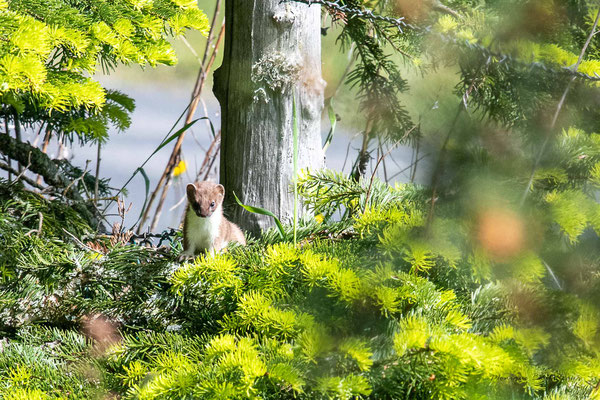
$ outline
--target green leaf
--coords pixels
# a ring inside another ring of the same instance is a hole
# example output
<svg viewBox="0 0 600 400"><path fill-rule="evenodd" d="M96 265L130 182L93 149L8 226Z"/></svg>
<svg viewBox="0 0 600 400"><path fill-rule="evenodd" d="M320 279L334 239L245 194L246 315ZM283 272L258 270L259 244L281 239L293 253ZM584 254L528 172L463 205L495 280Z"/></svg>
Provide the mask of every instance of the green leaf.
<svg viewBox="0 0 600 400"><path fill-rule="evenodd" d="M278 218L271 212L262 208L258 207L251 206L245 205L240 201L234 191L233 193L234 197L237 203L242 207L248 211L252 213L270 216L274 219L275 222L282 239L286 238L285 232L283 226Z"/></svg>
<svg viewBox="0 0 600 400"><path fill-rule="evenodd" d="M138 167L132 176L132 178L139 172L141 173L144 179L145 183L145 196L143 205L141 209L139 217L133 225L134 227L138 224L142 217L147 205L149 192L150 188L150 181L143 167Z"/></svg>
<svg viewBox="0 0 600 400"><path fill-rule="evenodd" d="M196 119L185 125L162 142L154 151L150 156L151 157L163 148L169 143L180 136L182 134L188 130L192 125L196 123L199 119Z"/></svg>
<svg viewBox="0 0 600 400"><path fill-rule="evenodd" d="M200 119L196 119L187 124L176 132L162 141L160 145L146 159L134 172L131 176L119 190L114 197L115 198L121 193L134 178L138 171L143 171L143 167L144 167L151 158L160 150L173 140L178 137L196 122ZM172 130L183 116L183 115L189 107L189 104L179 117L171 129ZM104 210L105 211L110 205L114 200L110 200L107 204ZM142 213L145 208L145 203L142 209ZM144 171L143 174L147 179L147 176ZM147 190L148 193L148 187Z"/></svg>
<svg viewBox="0 0 600 400"><path fill-rule="evenodd" d="M293 221L293 242L295 246L297 240L298 206L298 188L297 181L298 183L297 169L298 147L298 139L299 133L297 113L295 96L294 93L292 97L293 103L292 105L293 109L292 115L293 123L293 176L294 198Z"/></svg>
<svg viewBox="0 0 600 400"><path fill-rule="evenodd" d="M337 118L332 106L333 98L329 97L325 102L327 109L329 119L331 126L324 144L323 147L323 151L325 152L332 141L336 126L337 122Z"/></svg>
<svg viewBox="0 0 600 400"><path fill-rule="evenodd" d="M210 128L212 136L212 138L215 138L215 129L211 120L209 117L202 117L197 120L207 120L209 123Z"/></svg>

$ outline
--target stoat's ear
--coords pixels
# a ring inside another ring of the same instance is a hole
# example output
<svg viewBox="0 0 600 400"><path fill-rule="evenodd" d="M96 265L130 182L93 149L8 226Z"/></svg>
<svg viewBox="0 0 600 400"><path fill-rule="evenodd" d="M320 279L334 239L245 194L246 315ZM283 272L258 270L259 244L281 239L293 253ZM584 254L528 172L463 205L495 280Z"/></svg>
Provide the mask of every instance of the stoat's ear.
<svg viewBox="0 0 600 400"><path fill-rule="evenodd" d="M222 196L220 197L224 197L225 191L224 186L220 184L219 183L216 187L216 191Z"/></svg>
<svg viewBox="0 0 600 400"><path fill-rule="evenodd" d="M197 189L195 185L190 183L186 186L186 190L188 201L195 201L196 197L196 193Z"/></svg>

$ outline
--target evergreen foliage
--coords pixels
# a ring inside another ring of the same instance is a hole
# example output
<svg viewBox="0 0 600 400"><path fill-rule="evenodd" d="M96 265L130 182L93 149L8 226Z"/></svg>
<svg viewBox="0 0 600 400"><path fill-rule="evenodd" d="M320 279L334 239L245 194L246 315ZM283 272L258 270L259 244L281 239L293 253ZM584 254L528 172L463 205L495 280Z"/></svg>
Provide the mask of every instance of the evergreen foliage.
<svg viewBox="0 0 600 400"><path fill-rule="evenodd" d="M600 372L597 353L599 313L588 293L561 292L545 285L545 271L536 253L525 253L509 263L496 263L482 250L475 254L469 247L468 231L456 232L451 222L441 220L425 236L425 219L417 201L397 195L399 189L377 182L374 200L369 211L355 214L350 221L355 234L342 240L318 239L313 235L326 229L326 224L315 225L317 231L301 237L302 244L254 242L245 248L235 247L227 253L203 256L179 266L167 253L111 241L73 242L72 236L52 227L64 208L58 204L18 202L23 190L11 187L15 201L4 200L0 239L15 240L6 234L33 241L37 235L26 235L38 223L34 216L41 211L48 223L42 234L48 239L1 261L4 271L0 299L4 337L0 361L6 365L0 381L6 390L1 398L64 398L90 398L109 391L133 399L228 398L448 398L587 398L598 395L593 390ZM122 338L109 341L90 332L88 338L73 330L84 327L100 313L120 325ZM353 181L330 183L331 173L324 172L303 182L314 187L328 183L333 197ZM521 293L545 319L526 319L514 293ZM487 276L477 272L476 257L488 265ZM73 233L82 236L85 226Z"/></svg>
<svg viewBox="0 0 600 400"><path fill-rule="evenodd" d="M174 52L167 40L168 35L179 35L189 28L197 29L206 34L208 30L208 20L193 1L123 1L72 2L60 0L5 0L0 3L0 36L2 40L0 47L0 100L3 105L1 115L8 121L26 126L45 124L49 131L66 135L66 139L73 140L74 136L85 142L91 140L106 140L108 123L120 130L126 129L130 123L128 114L133 110L133 101L124 94L106 90L92 77L99 64L106 71L113 69L118 63L154 66L158 64L172 65L177 61Z"/></svg>
<svg viewBox="0 0 600 400"><path fill-rule="evenodd" d="M207 254L179 264L180 244L155 250L128 243L128 234L117 229L105 238L94 235L88 223L59 199L50 201L15 184L0 182L0 399L96 398L111 395L127 399L257 398L270 399L600 399L600 206L596 200L600 185L600 145L596 101L598 43L593 41L577 75L567 68L576 63L598 10L592 3L578 0L541 2L451 0L446 3L456 9L404 22L408 37L397 31L396 19L358 10L364 3L383 13L394 7L391 1L327 2L327 10L343 25L342 42L354 42L360 59L351 76L375 132L412 132L414 125L398 99L406 84L385 45L424 53L419 63L454 62L461 79L453 101L461 107L445 125L445 135L427 133L427 123L418 131L439 156L430 188L409 184L391 186L374 178L353 179L332 171L305 171L298 181L298 192L316 217L302 220L296 246L269 232L245 247L230 246L225 253ZM103 62L169 62L128 37L143 37L160 48L165 20L174 32L198 22L184 12L191 4L181 1L97 2L77 12L103 20L82 33ZM5 43L12 57L40 57L54 50L28 46L28 37L16 33ZM39 10L36 3L12 2L2 10L17 33L22 9L48 14L50 0ZM132 104L113 92L114 110L96 115L102 122L120 121ZM551 18L548 29L525 30L520 17L554 17L563 9L565 18ZM35 88L30 82L11 106L23 106L22 115L42 109L31 106ZM73 63L74 72L84 71L84 58ZM372 105L383 99L392 103L388 110ZM86 113L99 108L79 100ZM81 18L69 13L75 32ZM114 16L125 11L130 25ZM65 43L61 51L75 51Z"/></svg>
<svg viewBox="0 0 600 400"><path fill-rule="evenodd" d="M349 48L351 44L355 45L354 53L357 57L358 63L348 75L347 83L353 87L357 87L361 106L369 123L366 130L388 138L395 141L408 139L406 132L413 132L413 137L418 133L405 107L399 100L399 94L408 91L407 81L402 77L396 60L386 53L386 46L390 45L399 48L404 48L410 41L401 29L406 23L394 24L375 23L367 19L351 18L343 14L339 15L334 14L332 19L342 21L342 30L338 38L343 48ZM361 1L355 0L342 1L343 6L352 8L361 7ZM414 57L404 52L402 53L412 64Z"/></svg>
<svg viewBox="0 0 600 400"><path fill-rule="evenodd" d="M0 246L3 250L0 256L0 269L2 277L0 311L0 331L10 332L32 323L45 323L55 326L69 327L79 324L84 316L95 313L100 313L135 326L162 324L159 314L153 316L145 312L161 302L160 293L166 290L160 286L166 281L167 261L162 253L124 245L122 241L113 239L110 250L101 242L73 242L73 238L82 238L93 231L90 226L69 207L56 201L51 203L38 195L3 186L3 193L0 217ZM137 307L141 299L147 304L145 310Z"/></svg>
<svg viewBox="0 0 600 400"><path fill-rule="evenodd" d="M136 64L141 66L172 65L178 61L167 38L182 34L189 29L197 29L206 35L209 28L208 20L195 1L180 0L132 1L127 0L83 2L59 0L1 0L0 8L0 112L5 130L0 146L0 151L7 163L0 166L11 174L11 160L17 161L19 173L24 167L44 178L47 188L25 176L18 177L32 187L45 189L60 197L65 196L75 201L74 205L95 228L99 225L98 204L99 198L110 193L106 180L93 179L87 172L70 165L68 161L54 162L42 151L21 141L24 131L28 129L44 137L45 147L53 137L61 144L106 142L111 125L118 131L125 131L131 124L130 114L135 108L133 99L118 91L105 89L92 77L100 66L107 73L118 64ZM90 201L85 205L83 192Z"/></svg>

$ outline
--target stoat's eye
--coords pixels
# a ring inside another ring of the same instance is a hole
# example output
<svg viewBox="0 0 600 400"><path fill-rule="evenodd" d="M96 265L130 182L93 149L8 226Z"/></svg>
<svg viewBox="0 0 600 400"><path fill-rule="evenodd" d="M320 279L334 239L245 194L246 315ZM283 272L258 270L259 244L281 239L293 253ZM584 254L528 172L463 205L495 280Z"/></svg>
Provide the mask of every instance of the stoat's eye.
<svg viewBox="0 0 600 400"><path fill-rule="evenodd" d="M215 202L213 202L215 201L211 202L210 206L213 207L215 206Z"/></svg>

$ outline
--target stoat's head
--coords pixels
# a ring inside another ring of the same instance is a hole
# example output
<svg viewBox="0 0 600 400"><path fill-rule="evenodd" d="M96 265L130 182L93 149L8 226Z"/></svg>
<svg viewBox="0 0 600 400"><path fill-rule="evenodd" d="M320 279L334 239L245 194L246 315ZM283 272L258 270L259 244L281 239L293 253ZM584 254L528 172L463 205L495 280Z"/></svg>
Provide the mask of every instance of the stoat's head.
<svg viewBox="0 0 600 400"><path fill-rule="evenodd" d="M204 181L186 185L186 189L189 206L196 215L203 218L210 217L222 204L224 196L224 188L222 185L206 181Z"/></svg>

